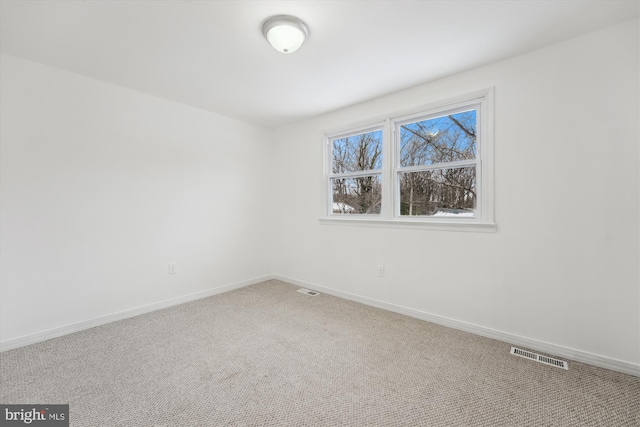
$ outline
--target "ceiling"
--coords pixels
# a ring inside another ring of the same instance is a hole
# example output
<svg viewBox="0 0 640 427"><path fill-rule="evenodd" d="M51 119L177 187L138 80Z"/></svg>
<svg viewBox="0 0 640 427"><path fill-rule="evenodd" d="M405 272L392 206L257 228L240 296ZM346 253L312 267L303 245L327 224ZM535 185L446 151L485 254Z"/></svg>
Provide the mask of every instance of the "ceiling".
<svg viewBox="0 0 640 427"><path fill-rule="evenodd" d="M299 1L87 0L0 0L0 51L139 91L272 128L317 115L455 73L533 50L638 17L639 1L504 0L412 1ZM288 55L279 53L269 46L261 32L261 23L275 14L290 14L306 21L311 35L299 51Z"/></svg>

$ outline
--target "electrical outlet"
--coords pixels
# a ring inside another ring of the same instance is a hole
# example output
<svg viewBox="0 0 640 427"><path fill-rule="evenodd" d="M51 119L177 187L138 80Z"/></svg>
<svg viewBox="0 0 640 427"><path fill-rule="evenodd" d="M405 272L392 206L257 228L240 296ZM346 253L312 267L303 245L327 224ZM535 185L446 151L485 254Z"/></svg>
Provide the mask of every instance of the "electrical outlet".
<svg viewBox="0 0 640 427"><path fill-rule="evenodd" d="M378 268L378 277L384 277L385 272L385 268L384 265L379 265Z"/></svg>
<svg viewBox="0 0 640 427"><path fill-rule="evenodd" d="M176 267L176 263L174 262L170 262L169 265L169 274L176 274L177 272Z"/></svg>

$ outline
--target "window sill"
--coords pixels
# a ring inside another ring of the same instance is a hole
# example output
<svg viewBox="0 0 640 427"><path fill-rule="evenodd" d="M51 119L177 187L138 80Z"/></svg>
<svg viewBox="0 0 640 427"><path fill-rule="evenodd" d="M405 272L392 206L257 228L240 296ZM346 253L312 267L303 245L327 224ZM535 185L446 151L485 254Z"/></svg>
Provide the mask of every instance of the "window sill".
<svg viewBox="0 0 640 427"><path fill-rule="evenodd" d="M386 228L415 229L449 231L466 232L497 232L497 225L494 223L471 221L449 221L441 220L437 221L431 220L413 219L381 219L377 218L373 219L360 217L355 218L331 217L322 217L318 219L321 224L328 225L351 226L377 227Z"/></svg>

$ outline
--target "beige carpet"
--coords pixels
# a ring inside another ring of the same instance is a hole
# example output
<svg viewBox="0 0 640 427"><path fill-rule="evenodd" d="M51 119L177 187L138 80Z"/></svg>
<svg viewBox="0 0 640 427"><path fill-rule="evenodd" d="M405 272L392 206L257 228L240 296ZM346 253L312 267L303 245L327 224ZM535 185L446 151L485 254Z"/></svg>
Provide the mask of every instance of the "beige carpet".
<svg viewBox="0 0 640 427"><path fill-rule="evenodd" d="M539 426L640 426L640 378L569 361L569 372L509 355L511 345L325 295L313 297L296 292L297 287L278 281L272 281L10 351L0 354L1 403L69 403L71 426Z"/></svg>

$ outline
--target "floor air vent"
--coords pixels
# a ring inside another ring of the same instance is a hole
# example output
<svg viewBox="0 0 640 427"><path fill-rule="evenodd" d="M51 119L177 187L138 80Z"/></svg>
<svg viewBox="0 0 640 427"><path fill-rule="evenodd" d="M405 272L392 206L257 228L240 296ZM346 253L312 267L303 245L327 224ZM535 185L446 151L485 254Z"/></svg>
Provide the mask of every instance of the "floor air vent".
<svg viewBox="0 0 640 427"><path fill-rule="evenodd" d="M307 289L301 288L296 291L307 295L313 296L315 296L319 295L319 293L315 291L312 291Z"/></svg>
<svg viewBox="0 0 640 427"><path fill-rule="evenodd" d="M525 358L542 363L548 365L568 370L568 363L562 360L557 359L545 356L539 354L513 347L512 346L510 354Z"/></svg>

